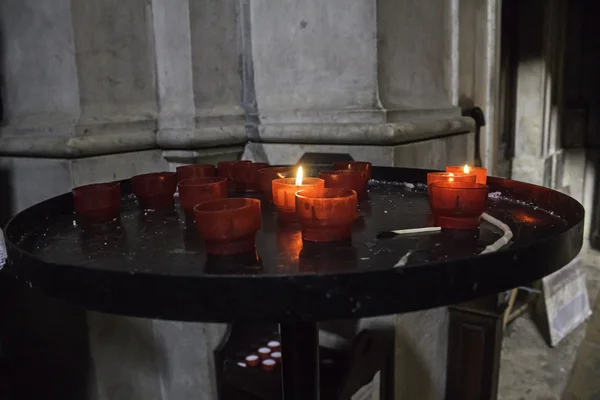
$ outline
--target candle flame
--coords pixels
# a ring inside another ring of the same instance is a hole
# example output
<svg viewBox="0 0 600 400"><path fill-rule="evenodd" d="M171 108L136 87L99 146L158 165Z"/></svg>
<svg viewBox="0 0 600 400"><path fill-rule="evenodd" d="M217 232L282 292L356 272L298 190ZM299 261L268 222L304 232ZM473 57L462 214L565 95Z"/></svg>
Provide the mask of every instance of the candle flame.
<svg viewBox="0 0 600 400"><path fill-rule="evenodd" d="M450 171L449 176L453 177L455 175L451 172Z"/></svg>
<svg viewBox="0 0 600 400"><path fill-rule="evenodd" d="M296 177L295 185L298 186L302 185L303 179L303 170L301 165L298 169Z"/></svg>
<svg viewBox="0 0 600 400"><path fill-rule="evenodd" d="M451 176L448 180L449 182L453 182L454 180L453 176L452 178Z"/></svg>
<svg viewBox="0 0 600 400"><path fill-rule="evenodd" d="M463 169L464 173L467 174L470 172L470 169L468 165L465 165Z"/></svg>

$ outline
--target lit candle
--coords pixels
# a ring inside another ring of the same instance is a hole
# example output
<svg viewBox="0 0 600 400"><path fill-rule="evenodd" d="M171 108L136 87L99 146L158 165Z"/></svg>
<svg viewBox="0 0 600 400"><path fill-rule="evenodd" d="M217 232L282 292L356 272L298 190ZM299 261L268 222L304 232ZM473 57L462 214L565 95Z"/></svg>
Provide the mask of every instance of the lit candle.
<svg viewBox="0 0 600 400"><path fill-rule="evenodd" d="M371 179L371 173L372 165L370 162L352 161L347 162L341 161L343 162L335 162L333 166L334 170L353 170L363 172L365 173L365 178L367 182Z"/></svg>
<svg viewBox="0 0 600 400"><path fill-rule="evenodd" d="M476 176L476 183L484 184L485 185L487 181L487 168L479 167L473 167L466 165L462 166L446 166L446 172L458 173L471 174Z"/></svg>
<svg viewBox="0 0 600 400"><path fill-rule="evenodd" d="M295 195L299 190L303 190L307 193L311 193L318 197L322 195L324 191L324 180L319 178L304 178L301 165L297 172L296 178L286 178L274 179L272 182L272 190L273 202L277 208L279 217L283 220L290 221L296 220L296 202Z"/></svg>
<svg viewBox="0 0 600 400"><path fill-rule="evenodd" d="M429 185L429 203L438 225L443 228L456 229L474 229L478 228L481 215L485 210L487 202L488 186L482 184L470 182L449 182L439 181Z"/></svg>
<svg viewBox="0 0 600 400"><path fill-rule="evenodd" d="M476 175L472 174L459 173L449 172L429 172L427 175L427 185L440 181L445 182L476 182Z"/></svg>

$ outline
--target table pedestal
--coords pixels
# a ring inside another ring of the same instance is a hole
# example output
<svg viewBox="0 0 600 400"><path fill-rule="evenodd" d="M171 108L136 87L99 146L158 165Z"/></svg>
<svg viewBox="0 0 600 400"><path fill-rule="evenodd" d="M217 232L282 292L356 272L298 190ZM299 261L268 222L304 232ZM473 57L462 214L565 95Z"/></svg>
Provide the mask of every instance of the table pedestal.
<svg viewBox="0 0 600 400"><path fill-rule="evenodd" d="M319 346L318 323L300 322L296 323L280 324L280 330L282 350L282 366L283 400L319 400Z"/></svg>

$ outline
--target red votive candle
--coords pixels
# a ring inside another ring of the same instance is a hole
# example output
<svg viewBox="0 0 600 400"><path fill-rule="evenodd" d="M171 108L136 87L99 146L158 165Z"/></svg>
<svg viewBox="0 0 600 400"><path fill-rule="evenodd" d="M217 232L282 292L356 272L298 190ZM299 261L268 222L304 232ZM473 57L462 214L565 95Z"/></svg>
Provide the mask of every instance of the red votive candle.
<svg viewBox="0 0 600 400"><path fill-rule="evenodd" d="M482 184L469 182L444 182L441 181L430 184L429 188L429 202L437 224L443 228L468 230L478 228L481 215L485 210L487 202L488 186Z"/></svg>
<svg viewBox="0 0 600 400"><path fill-rule="evenodd" d="M372 163L368 162L354 161L344 161L342 162L335 162L333 166L334 170L351 170L363 172L365 173L365 179L367 183L371 178Z"/></svg>
<svg viewBox="0 0 600 400"><path fill-rule="evenodd" d="M223 161L218 163L218 176L226 178L228 181L228 187L231 189L235 188L235 183L233 179L233 169L235 165L240 163L245 164L249 164L252 162L245 160L241 161L237 160L235 161Z"/></svg>
<svg viewBox="0 0 600 400"><path fill-rule="evenodd" d="M174 200L173 196L175 192L177 184L176 174L172 172L160 172L138 175L132 178L133 191L138 198L143 209L153 209L173 206Z"/></svg>
<svg viewBox="0 0 600 400"><path fill-rule="evenodd" d="M297 220L296 211L296 203L295 194L300 190L304 190L306 194L312 194L317 197L321 196L324 190L324 181L319 178L302 178L302 171L299 166L296 178L283 178L272 180L272 191L273 201L277 208L279 217L285 221L293 221Z"/></svg>
<svg viewBox="0 0 600 400"><path fill-rule="evenodd" d="M303 190L296 193L296 210L299 220L302 225L302 237L306 240L318 242L329 242L338 241L350 238L352 233L352 225L357 216L357 205L358 203L356 191L350 189L330 188L325 190L322 194L308 192Z"/></svg>
<svg viewBox="0 0 600 400"><path fill-rule="evenodd" d="M277 363L281 362L281 352L277 351L271 353L271 359L275 360Z"/></svg>
<svg viewBox="0 0 600 400"><path fill-rule="evenodd" d="M271 371L275 368L276 362L275 360L269 358L262 361L261 366L263 370L267 371Z"/></svg>
<svg viewBox="0 0 600 400"><path fill-rule="evenodd" d="M191 165L187 165L176 167L177 181L179 182L185 179L198 178L210 177L214 177L216 169L213 164L195 164Z"/></svg>
<svg viewBox="0 0 600 400"><path fill-rule="evenodd" d="M227 255L248 252L255 249L256 235L261 225L261 215L260 200L248 198L231 198L225 199L211 200L194 206L194 215L200 236L206 241L206 253L216 255Z"/></svg>
<svg viewBox="0 0 600 400"><path fill-rule="evenodd" d="M120 182L113 182L107 183L94 184L77 187L72 190L75 211L80 216L83 221L91 223L99 223L112 221L119 216L121 199Z"/></svg>
<svg viewBox="0 0 600 400"><path fill-rule="evenodd" d="M293 167L288 166L284 167L268 167L258 170L258 178L260 186L265 198L270 201L273 201L272 194L272 181L275 179L286 178L294 176L298 167Z"/></svg>
<svg viewBox="0 0 600 400"><path fill-rule="evenodd" d="M361 171L349 170L336 170L332 171L324 171L320 173L320 178L324 180L325 184L325 188L340 188L351 189L357 192L359 196L366 190L366 182L365 173Z"/></svg>
<svg viewBox="0 0 600 400"><path fill-rule="evenodd" d="M268 347L274 352L278 352L281 350L281 346L279 341L270 341L267 343L267 347Z"/></svg>
<svg viewBox="0 0 600 400"><path fill-rule="evenodd" d="M215 177L205 177L203 178L198 178L184 179L178 183L179 197L180 204L186 213L192 213L194 206L205 201L224 198L227 198L227 181L225 178Z"/></svg>
<svg viewBox="0 0 600 400"><path fill-rule="evenodd" d="M258 365L260 360L259 361L259 357L257 355L251 354L253 355L248 355L245 359L246 364L249 366L254 367Z"/></svg>
<svg viewBox="0 0 600 400"><path fill-rule="evenodd" d="M267 347L262 347L258 349L258 353L260 358L263 359L269 358L269 356L271 353L271 349Z"/></svg>
<svg viewBox="0 0 600 400"><path fill-rule="evenodd" d="M477 167L471 167L467 165L462 166L446 166L446 172L459 173L472 174L476 176L476 183L483 184L485 185L487 181L487 168Z"/></svg>
<svg viewBox="0 0 600 400"><path fill-rule="evenodd" d="M233 180L235 181L236 187L239 192L252 191L260 191L261 187L259 181L258 171L264 168L268 167L268 163L239 163L234 165L232 173Z"/></svg>
<svg viewBox="0 0 600 400"><path fill-rule="evenodd" d="M429 172L427 175L427 185L437 182L469 182L476 183L476 175L472 174L457 173L449 172Z"/></svg>

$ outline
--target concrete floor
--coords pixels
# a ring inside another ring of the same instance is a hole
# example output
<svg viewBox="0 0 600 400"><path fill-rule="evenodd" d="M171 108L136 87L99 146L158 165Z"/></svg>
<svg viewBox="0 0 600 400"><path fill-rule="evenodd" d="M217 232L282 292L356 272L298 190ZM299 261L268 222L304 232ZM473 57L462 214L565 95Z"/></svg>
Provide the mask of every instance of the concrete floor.
<svg viewBox="0 0 600 400"><path fill-rule="evenodd" d="M581 255L586 274L591 306L594 312L591 318L564 339L554 349L548 346L530 317L526 315L519 318L507 327L503 344L498 399L505 400L537 399L542 400L562 399L567 400L585 400L600 399L600 305L597 301L600 290L600 252L585 249Z"/></svg>

